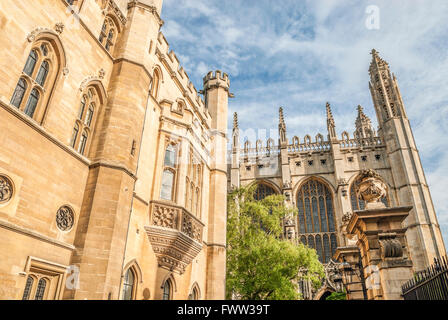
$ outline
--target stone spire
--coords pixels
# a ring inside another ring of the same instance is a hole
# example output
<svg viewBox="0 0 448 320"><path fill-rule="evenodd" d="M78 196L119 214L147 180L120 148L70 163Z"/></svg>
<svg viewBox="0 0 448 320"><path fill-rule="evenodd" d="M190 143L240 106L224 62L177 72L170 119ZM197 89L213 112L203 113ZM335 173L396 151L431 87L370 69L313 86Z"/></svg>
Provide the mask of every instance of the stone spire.
<svg viewBox="0 0 448 320"><path fill-rule="evenodd" d="M335 122L332 113L331 109L330 104L328 101L326 104L327 123L327 127L330 140L333 138L337 138L336 135L335 126Z"/></svg>
<svg viewBox="0 0 448 320"><path fill-rule="evenodd" d="M279 109L279 131L280 145L287 145L286 130L286 125L284 120L283 109L281 106Z"/></svg>
<svg viewBox="0 0 448 320"><path fill-rule="evenodd" d="M358 112L358 115L355 122L356 130L354 133L355 138L366 138L373 137L374 133L371 122L370 118L364 113L363 108L360 104L357 108Z"/></svg>
<svg viewBox="0 0 448 320"><path fill-rule="evenodd" d="M376 112L377 113L379 126L382 127L382 123L393 117L406 116L403 103L396 78L391 74L388 63L380 57L377 51L374 49L371 51L372 59L369 70L370 78L369 86Z"/></svg>
<svg viewBox="0 0 448 320"><path fill-rule="evenodd" d="M238 123L238 117L237 112L234 112L233 119L233 129L234 131L239 128Z"/></svg>

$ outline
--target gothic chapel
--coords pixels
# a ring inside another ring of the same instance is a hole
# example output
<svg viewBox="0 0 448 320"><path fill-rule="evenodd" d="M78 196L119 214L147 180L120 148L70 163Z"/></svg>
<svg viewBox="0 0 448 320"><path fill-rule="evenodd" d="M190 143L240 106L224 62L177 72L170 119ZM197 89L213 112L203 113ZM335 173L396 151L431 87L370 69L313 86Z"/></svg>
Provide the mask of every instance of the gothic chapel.
<svg viewBox="0 0 448 320"><path fill-rule="evenodd" d="M285 236L316 249L322 263L331 271L335 251L351 242L343 230L352 210L365 208L356 195L360 170L374 169L388 187L382 202L387 206L409 205L414 207L406 221L406 233L415 270L428 266L433 258L444 254L445 249L426 180L395 76L390 73L388 64L373 50L370 70L370 88L379 125L377 133L372 127L370 120L359 106L354 137L345 131L338 138L329 103L327 107L328 135L288 139L283 113L280 108L279 142L272 141L239 144L238 120L235 116L231 151L227 151L228 104L230 83L228 75L218 70L204 75L202 89L195 88L161 31L162 0L43 0L23 1L1 0L0 5L0 187L0 299L52 300L63 299L122 299L126 300L225 299L226 251L226 189L254 183L258 185L256 197L260 199L272 193L284 194L289 205L298 207L298 218L285 224Z"/></svg>

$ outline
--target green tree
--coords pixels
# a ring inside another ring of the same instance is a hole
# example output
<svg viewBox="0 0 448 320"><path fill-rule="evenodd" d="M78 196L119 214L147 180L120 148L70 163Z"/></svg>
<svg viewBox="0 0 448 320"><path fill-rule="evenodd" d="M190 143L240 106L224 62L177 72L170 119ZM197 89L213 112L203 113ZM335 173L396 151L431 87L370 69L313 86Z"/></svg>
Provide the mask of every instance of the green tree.
<svg viewBox="0 0 448 320"><path fill-rule="evenodd" d="M230 193L228 197L227 252L227 270L226 285L227 299L237 298L244 300L291 300L300 299L297 282L304 278L309 279L316 287L320 285L320 281L324 276L323 265L319 262L316 251L301 244L295 244L282 238L283 231L280 220L287 215L295 215L297 210L284 206L285 198L281 195L272 195L260 201L256 201L253 196L255 187L250 188L240 188Z"/></svg>
<svg viewBox="0 0 448 320"><path fill-rule="evenodd" d="M347 300L346 294L345 290L344 292L334 292L329 295L326 299L327 300Z"/></svg>

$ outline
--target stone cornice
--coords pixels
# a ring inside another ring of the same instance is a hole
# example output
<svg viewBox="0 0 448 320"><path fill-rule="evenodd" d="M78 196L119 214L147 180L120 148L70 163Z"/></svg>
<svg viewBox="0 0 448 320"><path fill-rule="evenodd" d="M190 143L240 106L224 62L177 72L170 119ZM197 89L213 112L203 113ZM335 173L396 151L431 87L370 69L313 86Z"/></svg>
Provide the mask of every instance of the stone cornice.
<svg viewBox="0 0 448 320"><path fill-rule="evenodd" d="M132 178L132 179L137 180L137 176L133 173L125 166L119 164L115 164L105 161L96 161L98 162L93 162L89 167L89 168L104 167L116 170L119 170L124 172Z"/></svg>

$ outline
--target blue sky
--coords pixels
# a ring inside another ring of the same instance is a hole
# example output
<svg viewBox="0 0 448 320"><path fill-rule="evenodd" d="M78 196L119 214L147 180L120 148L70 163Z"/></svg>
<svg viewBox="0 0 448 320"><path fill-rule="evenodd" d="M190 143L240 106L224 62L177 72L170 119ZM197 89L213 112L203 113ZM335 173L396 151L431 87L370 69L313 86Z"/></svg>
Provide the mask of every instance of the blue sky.
<svg viewBox="0 0 448 320"><path fill-rule="evenodd" d="M448 243L448 198L444 195L448 187L448 149L446 145L448 134L448 63L448 0L371 0L302 0L164 0L162 16L165 22L162 30L196 88L202 88L202 77L210 70L219 69L230 74L231 90L236 96L229 103L229 124L234 111L238 111L240 127L244 130L251 128L277 131L279 106L283 106L290 140L295 134L302 139L307 133L313 137L319 132L326 136L325 101L331 102L338 135L347 130L352 136L356 114L356 106L360 103L376 127L376 120L368 87L370 55L371 48L377 49L396 75L418 147L446 243ZM370 4L379 7L380 30L369 30L365 24L368 15L365 10Z"/></svg>

